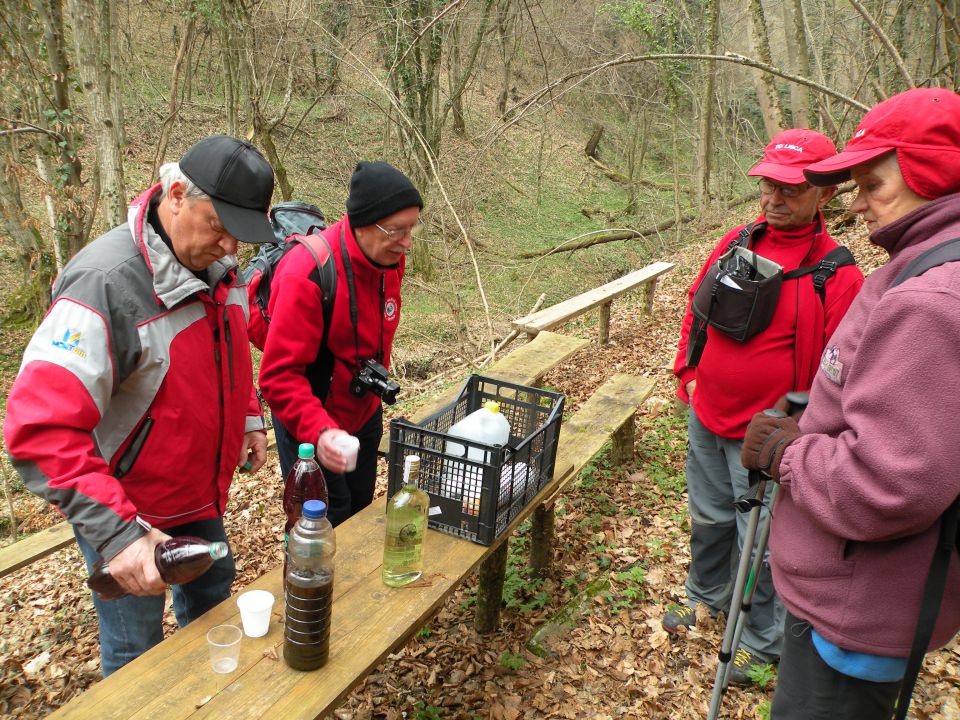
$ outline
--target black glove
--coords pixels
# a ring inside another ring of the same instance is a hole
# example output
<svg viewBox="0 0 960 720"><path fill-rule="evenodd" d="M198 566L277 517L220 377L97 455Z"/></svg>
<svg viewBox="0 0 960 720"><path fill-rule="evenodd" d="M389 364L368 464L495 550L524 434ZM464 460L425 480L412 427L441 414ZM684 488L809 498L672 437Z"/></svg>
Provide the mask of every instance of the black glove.
<svg viewBox="0 0 960 720"><path fill-rule="evenodd" d="M785 449L801 435L797 422L791 417L774 417L764 413L758 413L751 420L746 432L741 453L741 463L749 470L758 470L769 476L775 481L779 481L779 466Z"/></svg>

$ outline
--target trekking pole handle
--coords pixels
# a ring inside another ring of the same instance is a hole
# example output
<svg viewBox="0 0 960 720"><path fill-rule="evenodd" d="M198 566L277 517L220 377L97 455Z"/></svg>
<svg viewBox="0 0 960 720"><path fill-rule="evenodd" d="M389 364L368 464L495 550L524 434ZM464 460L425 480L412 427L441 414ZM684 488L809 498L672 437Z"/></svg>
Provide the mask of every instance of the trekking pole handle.
<svg viewBox="0 0 960 720"><path fill-rule="evenodd" d="M809 402L809 393L804 391L793 391L786 394L785 398L788 404L787 414L793 415L806 409Z"/></svg>

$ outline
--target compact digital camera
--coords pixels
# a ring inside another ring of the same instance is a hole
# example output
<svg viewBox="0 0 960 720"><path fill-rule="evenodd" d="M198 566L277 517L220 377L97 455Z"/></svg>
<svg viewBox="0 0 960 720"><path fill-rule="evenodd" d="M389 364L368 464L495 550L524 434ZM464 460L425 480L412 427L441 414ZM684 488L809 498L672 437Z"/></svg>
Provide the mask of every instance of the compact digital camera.
<svg viewBox="0 0 960 720"><path fill-rule="evenodd" d="M742 280L757 280L758 268L750 262L747 258L739 255L734 255L725 262L723 268L729 275Z"/></svg>
<svg viewBox="0 0 960 720"><path fill-rule="evenodd" d="M395 404L397 393L401 390L400 385L388 379L388 371L383 365L372 359L367 359L351 380L350 391L355 397L362 397L368 390L382 399L384 403L391 405Z"/></svg>

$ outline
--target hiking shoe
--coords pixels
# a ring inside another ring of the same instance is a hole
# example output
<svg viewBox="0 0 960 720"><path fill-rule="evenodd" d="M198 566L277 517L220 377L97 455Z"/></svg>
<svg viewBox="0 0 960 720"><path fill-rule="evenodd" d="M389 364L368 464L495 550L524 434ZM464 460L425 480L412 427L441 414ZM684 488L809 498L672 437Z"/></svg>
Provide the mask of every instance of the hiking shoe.
<svg viewBox="0 0 960 720"><path fill-rule="evenodd" d="M661 623L663 629L674 634L682 627L688 630L696 627L696 614L695 609L686 605L681 605L669 611L663 616Z"/></svg>
<svg viewBox="0 0 960 720"><path fill-rule="evenodd" d="M760 668L771 664L761 660L747 649L739 648L734 657L728 673L728 679L730 684L741 686L750 686L758 683L756 680L750 676L751 669Z"/></svg>

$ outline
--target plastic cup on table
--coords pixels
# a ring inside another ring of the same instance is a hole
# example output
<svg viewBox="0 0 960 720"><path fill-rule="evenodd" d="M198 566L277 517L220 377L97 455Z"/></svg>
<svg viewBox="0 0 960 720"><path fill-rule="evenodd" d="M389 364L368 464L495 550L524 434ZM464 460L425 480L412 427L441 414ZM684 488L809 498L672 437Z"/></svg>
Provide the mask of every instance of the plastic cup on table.
<svg viewBox="0 0 960 720"><path fill-rule="evenodd" d="M251 637L262 637L268 632L272 608L275 600L273 594L264 590L252 590L242 593L237 599L237 604L240 612L244 635Z"/></svg>
<svg viewBox="0 0 960 720"><path fill-rule="evenodd" d="M333 445L341 452L346 462L345 472L351 472L356 469L359 446L359 439L351 435L340 435L333 441Z"/></svg>
<svg viewBox="0 0 960 720"><path fill-rule="evenodd" d="M207 636L211 665L214 672L224 674L235 671L239 664L240 644L242 632L236 625L219 625L208 631Z"/></svg>

